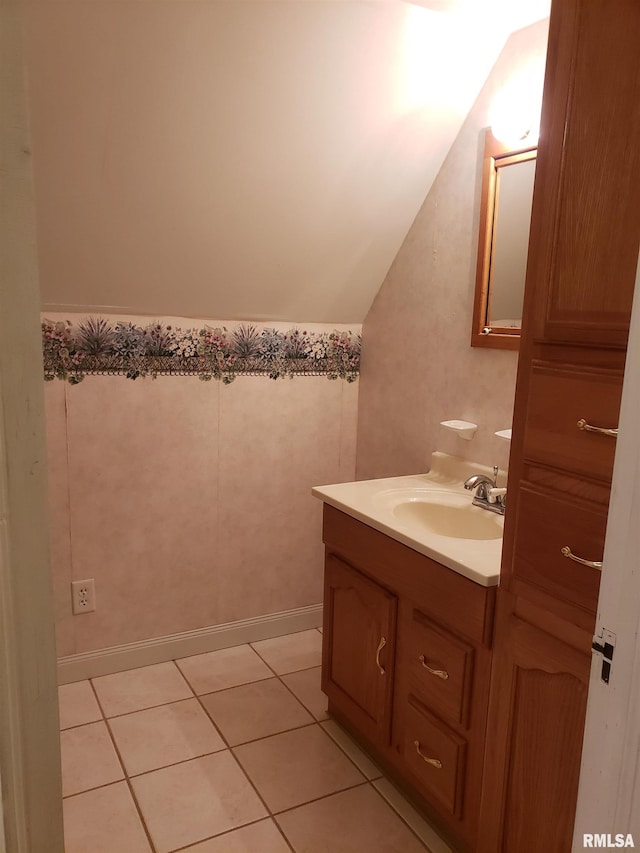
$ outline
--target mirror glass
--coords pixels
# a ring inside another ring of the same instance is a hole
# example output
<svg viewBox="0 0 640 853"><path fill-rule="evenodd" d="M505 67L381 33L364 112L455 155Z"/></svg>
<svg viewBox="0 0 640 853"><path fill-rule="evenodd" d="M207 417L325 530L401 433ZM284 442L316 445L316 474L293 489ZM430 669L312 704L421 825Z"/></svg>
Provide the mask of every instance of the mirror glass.
<svg viewBox="0 0 640 853"><path fill-rule="evenodd" d="M476 287L471 345L516 349L519 343L536 159L537 148L507 150L487 129L486 134Z"/></svg>

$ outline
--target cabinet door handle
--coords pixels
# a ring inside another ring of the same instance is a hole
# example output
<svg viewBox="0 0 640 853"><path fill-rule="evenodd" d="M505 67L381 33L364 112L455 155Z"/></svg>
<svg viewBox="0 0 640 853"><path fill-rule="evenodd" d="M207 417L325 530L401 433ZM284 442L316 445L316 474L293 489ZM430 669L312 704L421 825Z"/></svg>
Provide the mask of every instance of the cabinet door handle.
<svg viewBox="0 0 640 853"><path fill-rule="evenodd" d="M603 565L602 561L593 561L581 558L573 554L569 546L565 546L561 548L561 553L563 556L568 558L583 565L601 570Z"/></svg>
<svg viewBox="0 0 640 853"><path fill-rule="evenodd" d="M448 671L433 669L427 665L424 655L420 653L419 657L419 661L421 662L423 668L427 670L431 674L446 681L449 677Z"/></svg>
<svg viewBox="0 0 640 853"><path fill-rule="evenodd" d="M584 418L581 418L577 423L577 427L581 430L588 432L596 433L615 438L618 436L618 428L612 429L599 427L588 424Z"/></svg>
<svg viewBox="0 0 640 853"><path fill-rule="evenodd" d="M417 739L414 743L417 754L428 764L432 766L437 769L442 769L442 762L436 758L432 758L428 757L421 751L421 747L420 743Z"/></svg>
<svg viewBox="0 0 640 853"><path fill-rule="evenodd" d="M380 640L376 652L376 664L381 675L385 675L385 668L381 665L380 660L380 654L382 650L386 644L386 638L383 636Z"/></svg>

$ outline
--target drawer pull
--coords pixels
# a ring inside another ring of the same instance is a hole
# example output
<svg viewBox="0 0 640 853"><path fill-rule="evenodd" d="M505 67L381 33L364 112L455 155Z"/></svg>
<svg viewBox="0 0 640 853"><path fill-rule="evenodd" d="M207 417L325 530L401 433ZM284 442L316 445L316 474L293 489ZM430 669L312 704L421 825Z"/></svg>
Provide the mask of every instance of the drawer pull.
<svg viewBox="0 0 640 853"><path fill-rule="evenodd" d="M442 769L442 762L435 758L431 758L426 756L421 750L420 743L417 739L414 743L417 754L427 763L437 769Z"/></svg>
<svg viewBox="0 0 640 853"><path fill-rule="evenodd" d="M382 637L378 645L376 652L376 664L381 675L385 675L385 668L381 665L380 660L380 654L382 650L386 644L386 638Z"/></svg>
<svg viewBox="0 0 640 853"><path fill-rule="evenodd" d="M601 570L603 565L602 561L593 561L581 558L573 554L569 546L565 546L561 548L561 553L563 556L568 558L583 565Z"/></svg>
<svg viewBox="0 0 640 853"><path fill-rule="evenodd" d="M431 674L446 681L449 677L448 671L440 670L433 669L427 665L424 655L420 653L419 660L424 668Z"/></svg>
<svg viewBox="0 0 640 853"><path fill-rule="evenodd" d="M577 423L577 427L581 430L588 432L596 433L615 438L618 436L618 428L613 429L598 427L588 424L584 418L581 418Z"/></svg>

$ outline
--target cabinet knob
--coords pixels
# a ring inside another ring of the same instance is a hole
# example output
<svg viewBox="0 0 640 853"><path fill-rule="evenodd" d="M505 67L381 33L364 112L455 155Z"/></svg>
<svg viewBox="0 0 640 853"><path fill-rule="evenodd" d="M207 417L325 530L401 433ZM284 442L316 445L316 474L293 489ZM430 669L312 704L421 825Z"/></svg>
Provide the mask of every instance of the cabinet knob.
<svg viewBox="0 0 640 853"><path fill-rule="evenodd" d="M428 757L422 752L420 743L417 739L414 743L417 754L428 764L432 766L437 769L442 769L442 762L435 758Z"/></svg>
<svg viewBox="0 0 640 853"><path fill-rule="evenodd" d="M585 419L581 418L577 423L578 428L583 431L601 434L610 437L617 438L618 434L618 429L616 428L612 429L594 426L587 423Z"/></svg>
<svg viewBox="0 0 640 853"><path fill-rule="evenodd" d="M385 668L381 665L380 660L380 654L382 650L386 644L386 638L383 636L380 640L376 652L376 664L381 675L385 675Z"/></svg>
<svg viewBox="0 0 640 853"><path fill-rule="evenodd" d="M603 565L602 561L593 561L581 558L573 554L569 546L565 546L561 548L561 554L566 557L574 561L587 566L601 570Z"/></svg>
<svg viewBox="0 0 640 853"><path fill-rule="evenodd" d="M431 674L446 681L449 677L448 671L434 669L428 666L426 662L423 654L419 654L419 660L423 668L427 670Z"/></svg>

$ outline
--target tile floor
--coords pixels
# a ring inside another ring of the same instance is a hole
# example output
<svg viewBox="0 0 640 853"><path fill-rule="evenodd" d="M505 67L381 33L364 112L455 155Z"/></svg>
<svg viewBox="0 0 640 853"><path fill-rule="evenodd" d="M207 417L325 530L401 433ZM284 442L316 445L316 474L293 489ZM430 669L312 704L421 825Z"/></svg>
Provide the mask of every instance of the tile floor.
<svg viewBox="0 0 640 853"><path fill-rule="evenodd" d="M66 853L371 853L450 853L449 849L327 713L326 697L320 691L321 633L316 629L71 684L59 687Z"/></svg>

